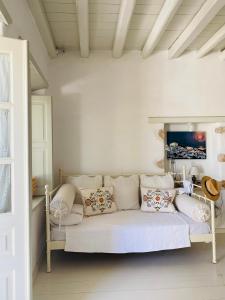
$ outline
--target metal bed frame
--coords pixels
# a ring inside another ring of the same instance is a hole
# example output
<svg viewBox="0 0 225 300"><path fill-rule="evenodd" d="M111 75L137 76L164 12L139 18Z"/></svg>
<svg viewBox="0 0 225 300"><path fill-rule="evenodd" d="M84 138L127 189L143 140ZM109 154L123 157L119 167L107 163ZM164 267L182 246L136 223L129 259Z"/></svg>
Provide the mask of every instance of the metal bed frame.
<svg viewBox="0 0 225 300"><path fill-rule="evenodd" d="M57 250L65 250L65 241L55 241L51 239L51 233L50 210L50 204L54 196L63 183L63 179L69 176L80 176L75 174L65 174L60 168L59 173L60 184L54 189L51 192L48 185L45 186L46 210L46 236L47 250L46 248L47 254L47 272L51 272L51 252ZM197 192L193 192L192 195L196 198L207 203L209 203L211 211L210 232L211 233L205 234L190 235L190 239L191 243L203 242L204 243L212 243L212 263L216 264L216 243L215 220L215 202L207 198L203 192L199 193ZM182 173L176 173L176 175L179 174L182 176L182 180L174 182L181 183L186 179L186 173L184 168ZM197 185L192 185L195 187L201 192L201 186ZM153 175L165 175L163 174L146 174L150 176ZM175 174L170 173L174 176ZM96 176L94 175L88 175L91 176ZM128 173L124 175L129 175Z"/></svg>

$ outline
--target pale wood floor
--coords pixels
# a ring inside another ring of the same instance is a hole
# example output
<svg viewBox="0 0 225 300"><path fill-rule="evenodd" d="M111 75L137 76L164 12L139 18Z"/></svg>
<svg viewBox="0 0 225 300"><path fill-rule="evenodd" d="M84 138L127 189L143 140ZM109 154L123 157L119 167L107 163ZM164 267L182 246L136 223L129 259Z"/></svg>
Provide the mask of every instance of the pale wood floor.
<svg viewBox="0 0 225 300"><path fill-rule="evenodd" d="M54 254L53 259L53 269L51 274L45 273L45 263L41 268L34 286L34 300L129 300L214 300L225 300L225 238L221 235L217 242L219 262L215 265L210 263L211 257L211 249L209 245L205 244L196 244L191 248L172 251L166 251L155 253L121 255L89 254L80 254L60 252Z"/></svg>

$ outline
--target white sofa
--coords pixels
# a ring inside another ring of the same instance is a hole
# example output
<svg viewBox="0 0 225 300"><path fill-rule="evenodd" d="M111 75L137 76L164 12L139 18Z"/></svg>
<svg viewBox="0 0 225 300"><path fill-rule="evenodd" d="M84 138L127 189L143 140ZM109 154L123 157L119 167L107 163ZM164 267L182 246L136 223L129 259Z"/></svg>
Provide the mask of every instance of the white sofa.
<svg viewBox="0 0 225 300"><path fill-rule="evenodd" d="M115 178L119 176L101 176L77 175L65 174L60 172L60 186L50 192L46 185L46 219L47 241L47 271L51 272L51 251L61 249L66 251L96 253L96 252L113 253L126 253L147 252L189 247L192 242L211 242L213 246L213 262L216 263L215 248L215 238L214 217L211 218L211 222L197 222L182 212L170 213L165 213L157 212L153 213L143 212L138 203L138 207L134 205L134 200L132 200L132 194L126 191L117 195L122 196L122 207L115 212L108 214L99 215L88 217L84 217L81 223L73 226L62 226L50 224L50 203L62 184L68 182L75 185L77 189L75 202L81 202L81 196L77 188L91 188L103 186L110 186ZM158 176L148 175L155 188L173 188L174 183L171 176ZM142 175L138 177L142 185L146 185L145 181L147 177ZM209 203L213 217L214 204L210 201ZM209 201L203 195L201 200ZM126 207L130 205L130 209L124 209L123 204ZM114 191L116 194L116 187L114 184ZM140 193L139 188L139 181L138 184L138 193ZM135 190L131 191L134 195ZM126 178L130 176L126 175Z"/></svg>

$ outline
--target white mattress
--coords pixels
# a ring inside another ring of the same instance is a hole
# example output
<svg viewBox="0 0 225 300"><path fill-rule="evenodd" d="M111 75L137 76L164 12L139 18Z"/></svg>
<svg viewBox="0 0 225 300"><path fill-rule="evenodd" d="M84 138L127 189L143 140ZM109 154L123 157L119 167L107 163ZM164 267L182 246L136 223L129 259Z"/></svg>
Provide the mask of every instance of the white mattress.
<svg viewBox="0 0 225 300"><path fill-rule="evenodd" d="M111 214L84 218L82 223L78 225L74 225L76 230L76 231L83 232L84 236L90 229L91 231L93 222L99 221L100 225L98 231L100 236L101 234L102 227L106 222L112 223L116 218L117 225L121 226L134 225L140 226L140 222L136 222L136 220L140 219L144 220L144 223L142 222L141 226L145 226L146 215L149 219L153 214L153 213L145 213L140 210L132 210L128 211L121 211ZM193 220L187 216L179 212L177 214L183 221L189 225L189 231L190 235L205 234L210 233L210 227L208 223L203 223L197 222ZM66 241L66 231L63 225L60 229L57 225L52 227L51 232L51 239L55 241ZM154 213L154 217L154 222L156 226L161 223L164 213ZM173 222L174 214L170 213L170 214L166 213L165 215L168 220L169 216Z"/></svg>

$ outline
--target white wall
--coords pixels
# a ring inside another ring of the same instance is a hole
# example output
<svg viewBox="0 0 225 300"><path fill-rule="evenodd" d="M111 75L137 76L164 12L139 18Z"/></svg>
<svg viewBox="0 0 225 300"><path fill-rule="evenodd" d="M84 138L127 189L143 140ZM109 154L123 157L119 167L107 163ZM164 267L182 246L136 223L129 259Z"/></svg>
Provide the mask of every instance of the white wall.
<svg viewBox="0 0 225 300"><path fill-rule="evenodd" d="M11 17L13 21L13 23L7 27L5 31L5 35L9 37L18 38L20 35L24 39L28 40L29 44L30 50L32 54L40 68L46 78L48 78L48 68L49 60L47 52L37 27L34 19L29 9L28 5L27 0L2 0Z"/></svg>
<svg viewBox="0 0 225 300"><path fill-rule="evenodd" d="M161 170L155 166L155 162L163 157L163 144L157 136L157 131L162 125L157 126L148 124L147 116L184 116L225 115L225 107L224 103L225 93L225 62L221 62L218 58L218 54L213 54L201 59L196 59L194 52L184 55L180 59L168 60L166 51L158 53L145 60L141 58L139 52L134 51L126 54L121 59L113 59L110 52L95 52L87 59L81 59L77 53L68 53L64 56L52 62L50 66L50 72L53 100L54 156L55 172L60 166L67 171L73 171L78 173L146 171L156 172Z"/></svg>

